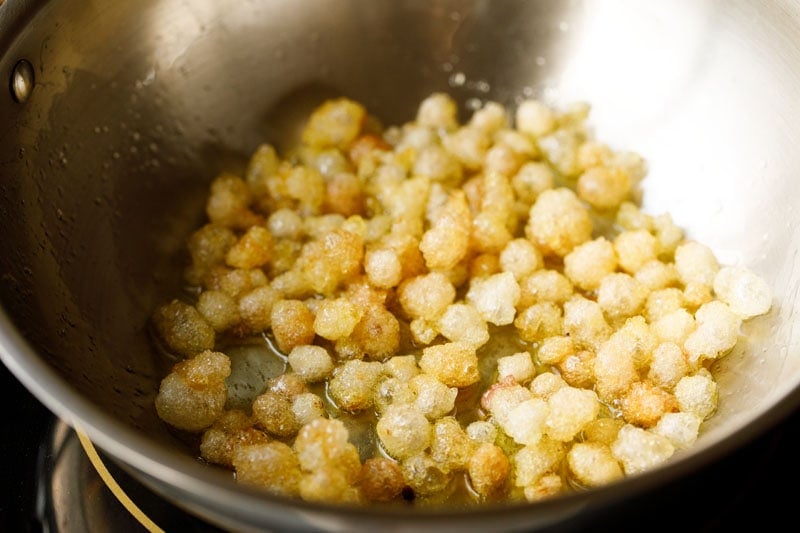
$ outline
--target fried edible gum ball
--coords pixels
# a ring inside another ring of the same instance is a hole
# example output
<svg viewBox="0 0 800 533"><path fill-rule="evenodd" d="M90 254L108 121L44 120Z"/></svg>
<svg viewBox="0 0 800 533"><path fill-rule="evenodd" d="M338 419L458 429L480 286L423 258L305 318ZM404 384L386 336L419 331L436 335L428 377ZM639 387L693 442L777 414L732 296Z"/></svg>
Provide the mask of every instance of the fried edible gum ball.
<svg viewBox="0 0 800 533"><path fill-rule="evenodd" d="M168 304L159 308L154 315L153 320L159 335L171 350L180 355L187 356L192 356L202 351L212 349L215 342L215 332L212 326L205 320L203 316L195 307L178 300L174 300Z"/></svg>
<svg viewBox="0 0 800 533"><path fill-rule="evenodd" d="M375 457L366 460L362 466L358 482L362 494L368 501L389 502L399 497L405 484L401 468L395 461L379 457Z"/></svg>
<svg viewBox="0 0 800 533"><path fill-rule="evenodd" d="M224 413L215 421L213 425L204 432L201 440L200 449L201 457L209 462L232 468L233 455L236 448L240 446L254 444L264 444L270 441L269 437L262 432L252 427L253 421L242 410L231 410Z"/></svg>
<svg viewBox="0 0 800 533"><path fill-rule="evenodd" d="M573 250L576 246L590 239L592 231L592 224L588 211L583 205L573 191L564 187L545 191L540 194L531 208L525 231L526 237L535 243L544 255L555 255L563 257Z"/></svg>
<svg viewBox="0 0 800 533"><path fill-rule="evenodd" d="M296 455L288 445L279 441L273 441L268 443L244 445L236 448L232 461L238 482L263 488L274 494L293 497L299 495L299 484L302 476Z"/></svg>
<svg viewBox="0 0 800 533"><path fill-rule="evenodd" d="M333 147L343 150L358 137L367 115L365 108L357 102L346 98L338 98L327 101L313 111L302 132L302 142L311 147L321 149Z"/></svg>
<svg viewBox="0 0 800 533"><path fill-rule="evenodd" d="M155 402L156 409L160 418L174 427L188 431L199 431L211 425L223 412L227 397L225 380L230 374L230 361L225 354L208 350L175 365L171 373L162 380Z"/></svg>
<svg viewBox="0 0 800 533"><path fill-rule="evenodd" d="M278 300L272 307L270 320L272 332L279 350L288 354L296 346L312 344L315 335L314 326L314 315L302 301L296 300Z"/></svg>
<svg viewBox="0 0 800 533"><path fill-rule="evenodd" d="M482 443L469 459L467 467L470 484L482 498L488 498L503 493L506 488L511 471L511 463L500 447L490 443Z"/></svg>

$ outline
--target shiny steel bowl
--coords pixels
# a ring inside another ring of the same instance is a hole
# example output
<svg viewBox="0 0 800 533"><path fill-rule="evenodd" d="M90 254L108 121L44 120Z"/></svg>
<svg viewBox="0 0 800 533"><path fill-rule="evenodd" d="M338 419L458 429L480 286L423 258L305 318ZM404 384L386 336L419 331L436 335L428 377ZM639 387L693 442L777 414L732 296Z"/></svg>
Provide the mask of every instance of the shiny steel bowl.
<svg viewBox="0 0 800 533"><path fill-rule="evenodd" d="M133 2L11 1L0 4L0 73L8 77L7 94L0 94L0 274L0 356L13 373L56 414L84 431L103 450L155 491L213 523L235 530L304 529L355 531L437 531L446 526L465 531L534 530L631 497L715 460L773 426L800 403L800 327L798 323L800 216L800 2L680 0L397 1L323 0L241 2L157 0ZM260 140L279 144L289 127L323 97L343 94L362 101L388 124L410 120L419 101L434 90L450 91L464 107L471 98L511 104L531 94L556 104L582 100L593 104L590 119L602 141L643 154L651 169L644 186L644 209L657 214L666 211L692 236L711 246L723 263L744 264L763 276L775 290L774 310L746 325L747 342L719 363L720 406L693 450L657 470L605 487L536 504L474 510L346 510L264 496L203 465L157 418L152 401L166 366L144 331L150 312L180 285L180 258L187 235L201 223L206 186L220 169L239 170Z"/></svg>

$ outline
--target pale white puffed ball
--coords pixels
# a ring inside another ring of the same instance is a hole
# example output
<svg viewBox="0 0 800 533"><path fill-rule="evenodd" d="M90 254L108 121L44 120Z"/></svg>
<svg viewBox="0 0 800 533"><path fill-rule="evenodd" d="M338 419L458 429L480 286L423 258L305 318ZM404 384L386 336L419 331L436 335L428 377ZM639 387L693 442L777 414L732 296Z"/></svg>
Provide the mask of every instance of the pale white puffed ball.
<svg viewBox="0 0 800 533"><path fill-rule="evenodd" d="M616 439L611 446L614 457L622 463L625 474L632 475L649 470L668 460L675 453L675 447L668 438L658 434L626 423L620 430Z"/></svg>
<svg viewBox="0 0 800 533"><path fill-rule="evenodd" d="M310 383L322 381L330 375L334 368L334 363L333 359L326 349L320 346L314 345L300 345L293 348L288 356L288 362L293 371L302 377L305 381Z"/></svg>
<svg viewBox="0 0 800 533"><path fill-rule="evenodd" d="M694 414L703 420L709 418L716 410L718 398L718 387L716 382L709 376L699 373L694 375L681 378L675 387L674 394L678 402L681 411Z"/></svg>
<svg viewBox="0 0 800 533"><path fill-rule="evenodd" d="M498 358L497 362L498 378L501 380L507 377L512 377L518 383L527 383L535 374L535 369L531 355L527 352L519 352L511 355Z"/></svg>
<svg viewBox="0 0 800 533"><path fill-rule="evenodd" d="M719 299L728 304L732 311L740 316L745 320L768 312L772 304L772 291L768 284L760 277L746 267L728 267L721 268L714 278L713 286L714 292Z"/></svg>
<svg viewBox="0 0 800 533"><path fill-rule="evenodd" d="M503 272L484 278L472 278L466 300L477 309L483 319L495 325L505 325L513 322L516 311L515 307L520 297L520 288L512 272Z"/></svg>

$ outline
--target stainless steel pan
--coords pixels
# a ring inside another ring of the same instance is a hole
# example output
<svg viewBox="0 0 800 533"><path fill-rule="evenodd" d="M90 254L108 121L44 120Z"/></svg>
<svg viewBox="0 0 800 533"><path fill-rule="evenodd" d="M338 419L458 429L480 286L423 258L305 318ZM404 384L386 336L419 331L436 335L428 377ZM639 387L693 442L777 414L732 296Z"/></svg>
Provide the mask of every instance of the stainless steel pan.
<svg viewBox="0 0 800 533"><path fill-rule="evenodd" d="M0 6L0 73L9 81L0 97L0 356L13 373L58 416L83 429L98 446L153 489L184 508L226 528L248 530L295 528L350 531L531 530L625 499L717 459L772 426L800 403L799 247L800 238L800 4L796 2L683 0L390 1L324 0L79 2L8 0ZM448 90L465 106L470 99L491 99L511 105L521 96L536 95L555 103L588 100L599 139L642 153L651 168L644 187L644 207L656 213L667 211L693 236L710 245L722 261L747 265L768 280L777 298L771 313L748 324L748 341L720 364L721 406L692 452L657 470L607 487L537 504L498 509L402 512L374 509L348 511L267 497L237 485L230 477L201 465L156 417L152 400L166 365L148 341L145 329L150 312L180 285L180 255L185 237L201 222L205 187L219 169L240 169L258 141L279 143L295 119L324 97L342 93L362 101L389 124L409 120L419 100L434 90Z"/></svg>

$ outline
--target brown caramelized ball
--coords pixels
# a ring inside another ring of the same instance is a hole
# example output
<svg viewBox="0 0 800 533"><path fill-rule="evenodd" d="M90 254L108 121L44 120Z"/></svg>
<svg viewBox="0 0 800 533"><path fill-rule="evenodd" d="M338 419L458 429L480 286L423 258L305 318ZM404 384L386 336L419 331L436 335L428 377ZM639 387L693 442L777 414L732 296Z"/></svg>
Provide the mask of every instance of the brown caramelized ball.
<svg viewBox="0 0 800 533"><path fill-rule="evenodd" d="M505 490L511 470L511 463L500 447L490 443L482 443L470 458L468 464L468 474L471 485L482 498L488 498L497 495Z"/></svg>
<svg viewBox="0 0 800 533"><path fill-rule="evenodd" d="M282 352L287 354L297 346L312 344L315 336L314 327L314 315L302 301L296 300L279 300L273 304L270 316L271 329L278 347Z"/></svg>
<svg viewBox="0 0 800 533"><path fill-rule="evenodd" d="M215 331L195 307L178 300L173 300L172 302L158 309L153 318L156 329L169 348L181 356L192 356L205 350L213 349L215 340Z"/></svg>
<svg viewBox="0 0 800 533"><path fill-rule="evenodd" d="M401 468L396 462L385 458L375 457L366 460L361 469L358 482L362 494L368 501L387 502L397 499L400 495L405 483Z"/></svg>

